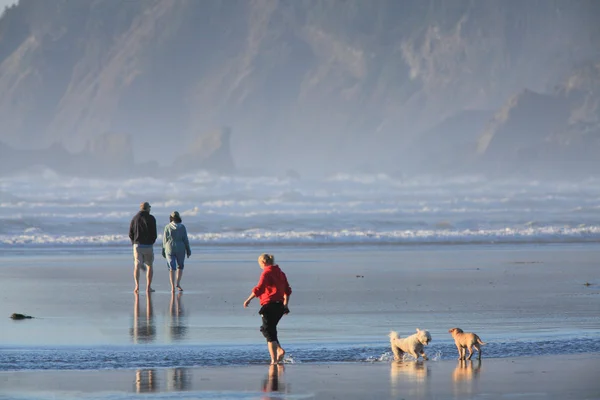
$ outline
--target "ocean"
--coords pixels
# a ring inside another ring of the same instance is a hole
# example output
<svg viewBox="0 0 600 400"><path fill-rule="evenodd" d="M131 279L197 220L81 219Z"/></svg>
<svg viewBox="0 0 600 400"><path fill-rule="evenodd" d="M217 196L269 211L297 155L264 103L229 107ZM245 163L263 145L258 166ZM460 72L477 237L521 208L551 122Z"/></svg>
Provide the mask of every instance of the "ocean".
<svg viewBox="0 0 600 400"><path fill-rule="evenodd" d="M600 238L600 183L596 177L580 181L547 182L514 180L489 181L481 177L400 179L381 174L369 175L334 175L316 179L297 180L288 178L215 176L207 173L199 173L172 180L149 178L123 179L93 179L66 177L44 169L0 179L0 249L9 251L24 246L41 246L62 247L123 245L128 243L128 223L142 201L149 201L160 227L167 223L171 210L180 211L192 243L225 246L262 244L307 245L378 245L528 243L564 243L597 242Z"/></svg>
<svg viewBox="0 0 600 400"><path fill-rule="evenodd" d="M390 363L392 358L387 335L392 329L407 337L417 328L430 330L434 341L425 349L432 362L455 359L458 353L447 330L455 326L478 333L486 343L483 358L507 358L600 352L600 303L598 261L600 234L600 186L595 178L579 182L490 181L477 177L446 179L398 179L383 175L337 175L310 180L267 177L222 177L200 173L169 181L150 178L101 180L66 177L44 170L0 179L0 313L24 312L37 318L25 321L2 320L0 332L0 371L184 368L265 364L268 360L255 302L249 311L240 306L260 276L256 258L263 252L274 253L293 286L291 313L282 320L279 333L287 351L286 364L327 363ZM149 201L161 232L170 212L178 209L189 232L192 250L182 282L184 294L172 296L167 287L168 278L157 248L153 295L133 295L131 248L127 234L130 221L142 201Z"/></svg>

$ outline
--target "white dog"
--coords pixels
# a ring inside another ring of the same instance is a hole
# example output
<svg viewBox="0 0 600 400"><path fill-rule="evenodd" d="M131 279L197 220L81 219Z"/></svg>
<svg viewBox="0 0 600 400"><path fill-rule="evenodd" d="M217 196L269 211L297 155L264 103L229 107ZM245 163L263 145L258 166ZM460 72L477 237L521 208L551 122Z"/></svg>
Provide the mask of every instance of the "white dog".
<svg viewBox="0 0 600 400"><path fill-rule="evenodd" d="M400 338L397 332L391 331L389 335L390 339L390 344L396 361L401 360L404 353L408 353L418 360L420 354L425 361L428 359L423 349L423 345L428 345L431 340L431 336L427 330L421 330L417 328L416 333L405 338Z"/></svg>

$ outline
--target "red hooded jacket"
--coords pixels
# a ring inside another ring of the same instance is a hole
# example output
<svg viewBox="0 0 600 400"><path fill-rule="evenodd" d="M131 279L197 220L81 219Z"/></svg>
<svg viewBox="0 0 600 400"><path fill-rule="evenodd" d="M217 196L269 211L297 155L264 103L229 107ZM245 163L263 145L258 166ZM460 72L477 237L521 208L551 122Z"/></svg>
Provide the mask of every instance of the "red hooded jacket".
<svg viewBox="0 0 600 400"><path fill-rule="evenodd" d="M284 295L291 295L292 291L291 287L290 287L285 274L281 270L278 265L274 265L270 266L265 266L256 287L251 292L259 299L261 306L273 302L283 301Z"/></svg>

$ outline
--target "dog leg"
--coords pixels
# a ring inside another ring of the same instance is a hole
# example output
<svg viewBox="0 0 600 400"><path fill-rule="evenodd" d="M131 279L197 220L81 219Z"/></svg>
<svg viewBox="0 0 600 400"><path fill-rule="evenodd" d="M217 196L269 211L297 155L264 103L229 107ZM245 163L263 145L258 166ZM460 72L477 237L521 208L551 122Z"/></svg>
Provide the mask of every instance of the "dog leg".
<svg viewBox="0 0 600 400"><path fill-rule="evenodd" d="M418 353L417 353L413 350L412 349L409 353L414 357L415 357L415 360L418 361L419 357Z"/></svg>
<svg viewBox="0 0 600 400"><path fill-rule="evenodd" d="M467 360L471 360L473 352L472 346L470 344L468 347L469 352L469 356L468 356Z"/></svg>
<svg viewBox="0 0 600 400"><path fill-rule="evenodd" d="M477 343L475 344L474 345L474 346L476 349L478 353L478 359L481 360L482 350L481 351L481 346Z"/></svg>
<svg viewBox="0 0 600 400"><path fill-rule="evenodd" d="M392 343L391 345L392 351L394 355L394 360L397 361L401 361L402 359L402 353L396 345Z"/></svg>
<svg viewBox="0 0 600 400"><path fill-rule="evenodd" d="M421 355L424 360L428 360L428 358L425 353L424 350L421 354Z"/></svg>
<svg viewBox="0 0 600 400"><path fill-rule="evenodd" d="M458 360L462 360L463 359L462 348L462 347L457 344L456 347L457 345L457 351L458 349L459 356Z"/></svg>

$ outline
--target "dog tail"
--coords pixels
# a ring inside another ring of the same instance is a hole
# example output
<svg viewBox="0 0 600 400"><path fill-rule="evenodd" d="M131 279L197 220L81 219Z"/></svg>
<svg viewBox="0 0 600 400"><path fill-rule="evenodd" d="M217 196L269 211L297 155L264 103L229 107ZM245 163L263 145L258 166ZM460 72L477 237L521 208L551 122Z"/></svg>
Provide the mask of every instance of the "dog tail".
<svg viewBox="0 0 600 400"><path fill-rule="evenodd" d="M482 345L486 345L487 343L484 342L480 339L478 335L476 335L476 339L478 343L478 344Z"/></svg>
<svg viewBox="0 0 600 400"><path fill-rule="evenodd" d="M390 339L394 340L399 338L398 333L395 331L391 331L388 336L390 337Z"/></svg>

